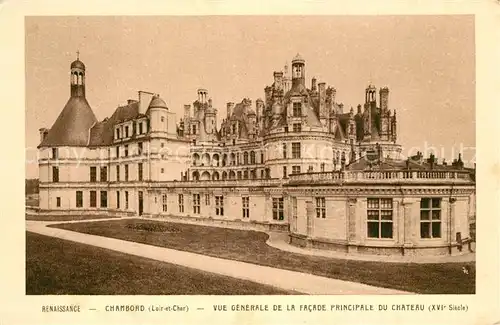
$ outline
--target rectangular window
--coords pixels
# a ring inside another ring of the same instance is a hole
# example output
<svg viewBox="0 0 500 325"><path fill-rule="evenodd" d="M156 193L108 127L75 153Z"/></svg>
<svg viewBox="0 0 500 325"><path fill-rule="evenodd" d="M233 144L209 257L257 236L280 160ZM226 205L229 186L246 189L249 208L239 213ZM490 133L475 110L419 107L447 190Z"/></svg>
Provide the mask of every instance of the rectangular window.
<svg viewBox="0 0 500 325"><path fill-rule="evenodd" d="M200 214L200 194L193 194L193 213L196 214Z"/></svg>
<svg viewBox="0 0 500 325"><path fill-rule="evenodd" d="M90 207L97 207L96 191L90 191Z"/></svg>
<svg viewBox="0 0 500 325"><path fill-rule="evenodd" d="M210 194L205 194L205 205L209 206L210 204Z"/></svg>
<svg viewBox="0 0 500 325"><path fill-rule="evenodd" d="M144 143L140 142L138 144L138 155L142 155L143 151L143 144Z"/></svg>
<svg viewBox="0 0 500 325"><path fill-rule="evenodd" d="M293 132L301 132L301 124L299 123L294 123L293 126Z"/></svg>
<svg viewBox="0 0 500 325"><path fill-rule="evenodd" d="M164 194L162 196L162 212L167 212L167 196L168 195Z"/></svg>
<svg viewBox="0 0 500 325"><path fill-rule="evenodd" d="M264 162L264 153L261 153L261 158L260 163L263 164Z"/></svg>
<svg viewBox="0 0 500 325"><path fill-rule="evenodd" d="M216 214L218 216L224 216L224 200L223 196L215 196L215 200Z"/></svg>
<svg viewBox="0 0 500 325"><path fill-rule="evenodd" d="M325 163L321 163L320 168L322 173L323 172L325 171Z"/></svg>
<svg viewBox="0 0 500 325"><path fill-rule="evenodd" d="M282 155L284 159L287 158L287 147L286 143L283 143L282 146Z"/></svg>
<svg viewBox="0 0 500 325"><path fill-rule="evenodd" d="M301 107L301 103L299 102L295 102L297 103L293 103L293 115L294 117L298 117L302 116Z"/></svg>
<svg viewBox="0 0 500 325"><path fill-rule="evenodd" d="M55 182L59 182L59 168L55 166L53 166L52 169L52 181Z"/></svg>
<svg viewBox="0 0 500 325"><path fill-rule="evenodd" d="M184 198L183 194L179 194L178 197L178 202L179 212L182 213L184 212Z"/></svg>
<svg viewBox="0 0 500 325"><path fill-rule="evenodd" d="M125 171L125 181L128 181L129 179L129 172L128 165L124 165Z"/></svg>
<svg viewBox="0 0 500 325"><path fill-rule="evenodd" d="M242 212L243 218L249 218L249 197L242 197Z"/></svg>
<svg viewBox="0 0 500 325"><path fill-rule="evenodd" d="M106 166L102 166L100 170L100 181L102 182L106 182L107 180L107 168Z"/></svg>
<svg viewBox="0 0 500 325"><path fill-rule="evenodd" d="M292 158L301 158L301 144L299 142L296 142L292 143Z"/></svg>
<svg viewBox="0 0 500 325"><path fill-rule="evenodd" d="M116 181L120 181L120 167L118 164L116 167Z"/></svg>
<svg viewBox="0 0 500 325"><path fill-rule="evenodd" d="M90 182L97 182L97 167L93 166L91 166L90 169Z"/></svg>
<svg viewBox="0 0 500 325"><path fill-rule="evenodd" d="M54 159L58 159L58 149L56 148L52 148L52 158Z"/></svg>
<svg viewBox="0 0 500 325"><path fill-rule="evenodd" d="M367 201L367 234L369 238L393 238L393 200L384 198L369 198Z"/></svg>
<svg viewBox="0 0 500 325"><path fill-rule="evenodd" d="M83 192L81 191L76 191L76 207L78 208L82 208L83 206Z"/></svg>
<svg viewBox="0 0 500 325"><path fill-rule="evenodd" d="M100 194L100 207L103 208L107 207L107 191L101 191Z"/></svg>
<svg viewBox="0 0 500 325"><path fill-rule="evenodd" d="M141 181L143 180L143 163L138 163L138 180Z"/></svg>
<svg viewBox="0 0 500 325"><path fill-rule="evenodd" d="M441 238L441 198L422 198L420 204L420 228L421 238Z"/></svg>
<svg viewBox="0 0 500 325"><path fill-rule="evenodd" d="M261 179L264 179L265 177L265 171L263 170L261 170Z"/></svg>
<svg viewBox="0 0 500 325"><path fill-rule="evenodd" d="M142 134L143 132L143 123L141 122L138 123L139 134Z"/></svg>
<svg viewBox="0 0 500 325"><path fill-rule="evenodd" d="M125 137L128 138L129 136L129 127L127 126L125 126Z"/></svg>
<svg viewBox="0 0 500 325"><path fill-rule="evenodd" d="M60 197L56 197L56 207L61 207L61 198Z"/></svg>
<svg viewBox="0 0 500 325"><path fill-rule="evenodd" d="M120 192L118 191L116 191L116 208L119 209L120 209Z"/></svg>
<svg viewBox="0 0 500 325"><path fill-rule="evenodd" d="M325 197L317 197L316 200L316 217L319 218L326 218L326 202Z"/></svg>
<svg viewBox="0 0 500 325"><path fill-rule="evenodd" d="M272 207L273 211L273 219L276 220L284 220L284 202L282 197L278 198L274 198L272 199L273 205Z"/></svg>
<svg viewBox="0 0 500 325"><path fill-rule="evenodd" d="M119 139L120 137L120 130L118 127L116 130L116 139Z"/></svg>
<svg viewBox="0 0 500 325"><path fill-rule="evenodd" d="M292 174L297 174L301 173L301 167L299 166L292 166Z"/></svg>
<svg viewBox="0 0 500 325"><path fill-rule="evenodd" d="M237 174L237 179L241 179L242 178L242 174L241 171L238 171Z"/></svg>
<svg viewBox="0 0 500 325"><path fill-rule="evenodd" d="M296 231L297 215L298 208L297 205L297 199L296 197L292 197L292 215L293 221L291 225L293 231Z"/></svg>
<svg viewBox="0 0 500 325"><path fill-rule="evenodd" d="M193 135L196 135L197 132L196 125L193 125L192 127L192 131Z"/></svg>
<svg viewBox="0 0 500 325"><path fill-rule="evenodd" d="M283 178L287 178L288 176L287 170L287 166L283 166Z"/></svg>
<svg viewBox="0 0 500 325"><path fill-rule="evenodd" d="M125 191L125 209L127 209L128 211L129 205L129 198L128 191Z"/></svg>
<svg viewBox="0 0 500 325"><path fill-rule="evenodd" d="M128 157L128 145L125 145L124 148L125 149L124 152L124 156L127 157Z"/></svg>
<svg viewBox="0 0 500 325"><path fill-rule="evenodd" d="M119 158L119 146L117 146L115 150L116 152L116 158Z"/></svg>

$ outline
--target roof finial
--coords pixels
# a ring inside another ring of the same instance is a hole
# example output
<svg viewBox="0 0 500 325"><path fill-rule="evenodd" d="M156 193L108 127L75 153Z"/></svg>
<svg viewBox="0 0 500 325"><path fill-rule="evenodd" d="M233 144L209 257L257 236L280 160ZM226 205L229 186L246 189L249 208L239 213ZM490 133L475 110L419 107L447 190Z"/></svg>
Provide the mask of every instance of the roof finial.
<svg viewBox="0 0 500 325"><path fill-rule="evenodd" d="M78 49L76 52L77 56L77 60L79 60L79 55L80 53Z"/></svg>

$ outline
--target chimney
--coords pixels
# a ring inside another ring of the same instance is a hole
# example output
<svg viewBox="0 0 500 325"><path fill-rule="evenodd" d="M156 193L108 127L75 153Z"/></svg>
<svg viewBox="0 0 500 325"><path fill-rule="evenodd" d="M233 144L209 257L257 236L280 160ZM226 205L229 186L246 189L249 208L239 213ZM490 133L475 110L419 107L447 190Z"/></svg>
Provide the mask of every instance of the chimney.
<svg viewBox="0 0 500 325"><path fill-rule="evenodd" d="M227 105L227 117L228 119L232 116L235 104L232 102L228 102Z"/></svg>
<svg viewBox="0 0 500 325"><path fill-rule="evenodd" d="M276 88L281 89L283 88L283 72L281 72L275 71L273 75L274 75L274 84Z"/></svg>
<svg viewBox="0 0 500 325"><path fill-rule="evenodd" d="M41 128L39 129L40 135L40 143L43 142L49 131L49 129L45 128Z"/></svg>
<svg viewBox="0 0 500 325"><path fill-rule="evenodd" d="M184 105L184 120L188 120L190 117L191 105L187 104L188 105Z"/></svg>
<svg viewBox="0 0 500 325"><path fill-rule="evenodd" d="M314 77L313 76L311 83L311 91L316 91L317 89L317 79Z"/></svg>
<svg viewBox="0 0 500 325"><path fill-rule="evenodd" d="M152 98L155 94L150 92L144 91L139 91L139 113L141 114L145 114L147 110L152 99Z"/></svg>
<svg viewBox="0 0 500 325"><path fill-rule="evenodd" d="M388 87L384 87L379 90L380 99L380 105L381 111L385 112L386 111L388 110L388 103L389 91Z"/></svg>
<svg viewBox="0 0 500 325"><path fill-rule="evenodd" d="M428 162L430 165L431 169L433 169L435 164L435 155L432 153L431 152L429 159L428 158Z"/></svg>
<svg viewBox="0 0 500 325"><path fill-rule="evenodd" d="M319 96L319 112L317 113L324 111L325 106L326 94L326 84L323 82L322 82L318 84Z"/></svg>

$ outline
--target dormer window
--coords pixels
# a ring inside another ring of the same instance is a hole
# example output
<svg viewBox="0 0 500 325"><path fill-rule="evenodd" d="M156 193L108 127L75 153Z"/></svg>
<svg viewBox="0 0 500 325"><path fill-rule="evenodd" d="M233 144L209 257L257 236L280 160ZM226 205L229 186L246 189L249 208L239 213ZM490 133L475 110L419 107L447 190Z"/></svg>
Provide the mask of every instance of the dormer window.
<svg viewBox="0 0 500 325"><path fill-rule="evenodd" d="M116 139L119 139L120 137L120 130L118 127L116 130Z"/></svg>
<svg viewBox="0 0 500 325"><path fill-rule="evenodd" d="M300 117L302 116L301 103L299 102L294 102L293 105L293 116L296 117Z"/></svg>
<svg viewBox="0 0 500 325"><path fill-rule="evenodd" d="M143 132L143 123L141 122L138 123L139 134L142 134Z"/></svg>
<svg viewBox="0 0 500 325"><path fill-rule="evenodd" d="M125 126L125 137L128 138L129 136L129 127L127 126Z"/></svg>
<svg viewBox="0 0 500 325"><path fill-rule="evenodd" d="M57 148L52 148L52 159L58 159L58 152Z"/></svg>

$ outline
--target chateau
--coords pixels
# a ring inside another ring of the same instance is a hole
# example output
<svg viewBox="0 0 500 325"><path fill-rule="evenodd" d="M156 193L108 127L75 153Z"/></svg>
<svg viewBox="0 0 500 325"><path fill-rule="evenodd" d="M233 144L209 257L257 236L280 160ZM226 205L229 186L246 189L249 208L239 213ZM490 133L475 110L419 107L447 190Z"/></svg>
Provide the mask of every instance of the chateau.
<svg viewBox="0 0 500 325"><path fill-rule="evenodd" d="M272 84L264 88L264 99L241 99L240 103L228 102L223 122L218 126L218 113L206 89L199 89L194 103L185 105L182 118L178 121L159 94L139 91L137 99L130 99L108 118L98 121L85 96L85 66L78 58L70 67L70 98L52 127L40 129L39 162L40 194L40 213L53 215L84 214L135 215L156 218L186 218L205 223L238 224L252 229L285 231L289 233L290 244L295 245L351 252L383 254L455 254L470 240L469 219L475 215L475 170L465 168L460 156L451 163L438 163L435 156L425 157L420 153L411 157L401 157L402 148L397 141L397 112L390 109L388 87L380 88L370 85L365 89L363 106L347 107L336 101L336 89L312 78L310 84L306 84L306 61L298 54L287 67L273 73Z"/></svg>

